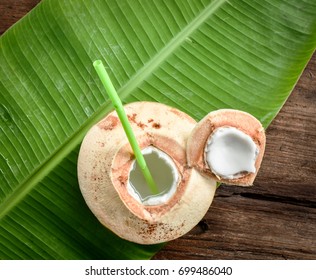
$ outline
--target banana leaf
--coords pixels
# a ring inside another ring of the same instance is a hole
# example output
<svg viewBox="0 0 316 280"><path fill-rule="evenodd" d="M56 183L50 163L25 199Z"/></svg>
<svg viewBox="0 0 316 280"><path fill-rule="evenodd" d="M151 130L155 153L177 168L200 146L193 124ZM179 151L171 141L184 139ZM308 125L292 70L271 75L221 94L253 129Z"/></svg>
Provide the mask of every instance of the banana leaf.
<svg viewBox="0 0 316 280"><path fill-rule="evenodd" d="M148 259L164 245L147 246L135 244L122 240L100 224L86 206L78 187L76 165L79 147L84 135L92 125L113 109L92 66L93 60L100 59L105 63L110 76L124 103L142 100L161 102L180 109L198 120L211 111L220 108L233 108L247 111L255 116L267 127L285 102L316 46L316 2L312 0L164 0L98 0L94 1L74 0L43 0L38 6L0 37L0 259Z"/></svg>

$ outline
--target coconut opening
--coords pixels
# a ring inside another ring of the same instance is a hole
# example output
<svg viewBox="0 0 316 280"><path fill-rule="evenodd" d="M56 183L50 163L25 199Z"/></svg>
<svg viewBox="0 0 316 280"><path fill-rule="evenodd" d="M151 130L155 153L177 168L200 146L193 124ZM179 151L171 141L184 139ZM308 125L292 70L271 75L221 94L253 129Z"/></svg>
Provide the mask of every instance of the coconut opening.
<svg viewBox="0 0 316 280"><path fill-rule="evenodd" d="M160 150L152 146L150 146L141 151L159 191L158 195L152 195L143 175L141 169L135 159L133 162L129 171L129 176L128 180L127 189L130 195L139 202L145 205L157 205L165 203L169 200L176 191L179 180L179 174L176 166L173 160L167 154Z"/></svg>
<svg viewBox="0 0 316 280"><path fill-rule="evenodd" d="M239 178L249 173L255 173L256 171L255 163L259 150L252 138L248 135L234 127L222 127L215 130L210 136L205 147L205 161L215 175L225 179L234 179Z"/></svg>

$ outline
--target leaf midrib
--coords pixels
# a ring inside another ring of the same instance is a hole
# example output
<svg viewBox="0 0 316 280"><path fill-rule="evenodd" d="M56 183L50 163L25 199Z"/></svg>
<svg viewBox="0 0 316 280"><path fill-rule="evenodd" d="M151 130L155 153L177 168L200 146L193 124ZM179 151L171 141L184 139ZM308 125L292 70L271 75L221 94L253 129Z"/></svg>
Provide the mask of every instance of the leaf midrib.
<svg viewBox="0 0 316 280"><path fill-rule="evenodd" d="M59 148L39 166L13 191L11 195L6 198L0 206L0 220L16 205L47 175L74 149L79 145L85 135L93 124L102 119L107 112L111 109L111 103L107 100L88 120ZM179 46L213 14L215 13L217 9L223 6L228 0L215 0L203 9L204 10L183 29L151 59L140 69L135 74L127 83L118 90L118 93L122 100L125 98L135 89L163 63Z"/></svg>

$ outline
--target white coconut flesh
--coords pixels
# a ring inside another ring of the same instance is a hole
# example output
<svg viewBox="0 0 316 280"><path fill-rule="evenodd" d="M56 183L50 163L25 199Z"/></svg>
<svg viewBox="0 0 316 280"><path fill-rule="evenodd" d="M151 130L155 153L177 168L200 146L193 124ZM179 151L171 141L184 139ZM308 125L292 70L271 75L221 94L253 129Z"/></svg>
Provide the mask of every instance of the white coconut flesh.
<svg viewBox="0 0 316 280"><path fill-rule="evenodd" d="M214 174L225 179L235 179L249 173L255 173L256 171L255 163L259 150L252 138L248 135L234 127L222 127L216 129L209 137L205 149L205 161Z"/></svg>
<svg viewBox="0 0 316 280"><path fill-rule="evenodd" d="M159 205L165 203L175 194L179 180L179 174L176 166L174 162L171 157L159 149L152 146L150 146L142 150L145 160L157 187L159 191L158 195L153 195L150 190L146 183L145 179L142 173L141 169L135 159L133 162L130 169L127 187L128 193L136 200L144 205Z"/></svg>

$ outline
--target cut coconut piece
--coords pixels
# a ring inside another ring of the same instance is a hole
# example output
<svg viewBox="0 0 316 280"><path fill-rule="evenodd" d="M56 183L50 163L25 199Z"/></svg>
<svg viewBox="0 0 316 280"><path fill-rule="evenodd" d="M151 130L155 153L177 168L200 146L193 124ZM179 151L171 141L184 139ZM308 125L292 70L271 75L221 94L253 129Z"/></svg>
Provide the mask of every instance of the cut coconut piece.
<svg viewBox="0 0 316 280"><path fill-rule="evenodd" d="M153 155L155 164L151 167L163 170L151 170L154 177L169 177L157 183L163 192L158 195L152 196L145 190L139 175L134 176L133 172L135 165L134 156L118 117L115 112L110 113L102 120L91 128L82 142L78 160L78 176L80 188L86 202L91 210L102 224L124 239L143 244L151 244L165 242L179 237L191 230L203 217L207 211L213 199L216 188L216 181L202 175L193 168L188 168L186 150L187 140L196 123L190 116L178 110L159 103L147 102L138 102L129 104L124 107L140 147L146 156ZM151 160L148 159L148 165L152 165ZM159 158L164 160L158 162Z"/></svg>
<svg viewBox="0 0 316 280"><path fill-rule="evenodd" d="M252 185L255 178L260 167L264 152L265 146L265 135L264 130L261 124L256 118L249 114L241 111L228 109L222 109L210 113L198 123L192 132L187 145L188 160L189 166L194 167L210 177L222 183L246 186Z"/></svg>

